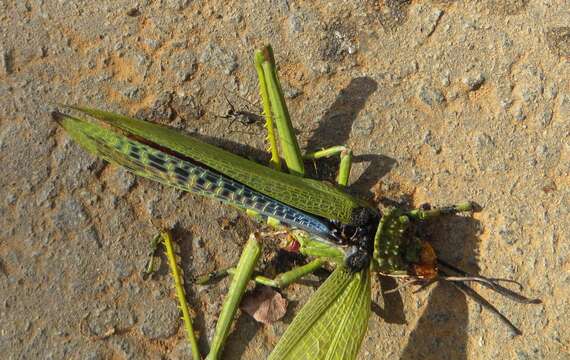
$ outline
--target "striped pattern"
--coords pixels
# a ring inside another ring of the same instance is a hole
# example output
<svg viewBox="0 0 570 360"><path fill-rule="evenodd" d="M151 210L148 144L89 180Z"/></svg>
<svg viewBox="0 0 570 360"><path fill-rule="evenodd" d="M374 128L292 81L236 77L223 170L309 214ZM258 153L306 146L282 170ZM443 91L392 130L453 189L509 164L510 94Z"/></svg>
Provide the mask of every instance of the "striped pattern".
<svg viewBox="0 0 570 360"><path fill-rule="evenodd" d="M74 138L91 152L108 161L122 166L136 174L150 179L182 190L217 199L225 203L241 208L254 210L266 217L272 217L287 225L327 238L331 230L331 226L329 222L277 201L221 174L179 154L131 139L114 131L67 116L61 123Z"/></svg>
<svg viewBox="0 0 570 360"><path fill-rule="evenodd" d="M83 108L75 108L131 135L143 138L162 147L167 148L202 164L269 197L303 211L326 219L337 220L344 224L353 224L355 213L362 207L369 207L370 205L332 186L316 180L301 177L274 170L189 136L185 135L178 131L164 126L98 110Z"/></svg>

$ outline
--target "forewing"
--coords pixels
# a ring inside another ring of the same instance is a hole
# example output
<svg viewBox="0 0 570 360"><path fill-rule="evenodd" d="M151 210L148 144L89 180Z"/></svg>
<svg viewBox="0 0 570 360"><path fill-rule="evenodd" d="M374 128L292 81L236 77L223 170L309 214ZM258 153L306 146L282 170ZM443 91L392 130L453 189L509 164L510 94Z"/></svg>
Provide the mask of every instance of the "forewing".
<svg viewBox="0 0 570 360"><path fill-rule="evenodd" d="M329 224L318 217L291 207L263 194L193 161L186 157L163 148L128 137L107 127L62 115L56 118L75 140L92 153L110 162L115 163L139 175L182 190L214 198L235 206L256 211L263 216L270 216L294 227L325 236L330 231Z"/></svg>
<svg viewBox="0 0 570 360"><path fill-rule="evenodd" d="M366 330L371 308L371 301L370 274L368 269L364 270L359 273L352 273L344 267L338 267L333 273L319 288L293 320L269 357L270 360L287 359L309 359L313 360L332 359L356 359L363 338Z"/></svg>
<svg viewBox="0 0 570 360"><path fill-rule="evenodd" d="M56 118L60 124L76 142L92 154L112 163L122 166L138 175L169 185L177 186L173 180L169 178L169 171L161 171L154 167L149 165L148 155L150 151L142 144L134 142L137 146L136 151L136 158L130 154L130 150L126 146L129 142L128 138L107 128L102 127L85 121L62 114L58 114Z"/></svg>
<svg viewBox="0 0 570 360"><path fill-rule="evenodd" d="M74 108L122 130L189 157L233 179L277 200L304 211L329 219L335 219L345 223L351 223L353 219L353 213L357 208L369 205L331 186L319 181L299 177L274 170L184 134L172 128L103 111L84 108Z"/></svg>

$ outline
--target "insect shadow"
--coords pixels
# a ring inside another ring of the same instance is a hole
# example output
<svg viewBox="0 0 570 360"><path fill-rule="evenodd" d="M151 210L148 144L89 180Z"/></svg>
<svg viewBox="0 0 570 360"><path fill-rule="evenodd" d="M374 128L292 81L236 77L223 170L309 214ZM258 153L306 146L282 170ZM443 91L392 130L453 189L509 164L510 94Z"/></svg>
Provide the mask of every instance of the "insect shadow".
<svg viewBox="0 0 570 360"><path fill-rule="evenodd" d="M365 106L368 99L378 88L377 82L369 77L359 77L351 80L349 84L341 90L335 100L324 114L317 128L313 133L307 144L307 151L314 151L335 145L342 145L348 142L353 125L359 114ZM352 193L363 195L381 178L387 174L397 162L393 159L384 155L370 154L356 154L353 158L353 163L360 163L367 162L368 166L355 182L351 183L347 190ZM306 169L312 172L309 176L323 180L334 180L338 167L338 158L319 160L318 172L313 166Z"/></svg>
<svg viewBox="0 0 570 360"><path fill-rule="evenodd" d="M402 353L401 360L450 358L462 360L466 358L468 313L466 296L450 285L441 282L431 291L427 306ZM378 86L376 81L367 77L360 77L354 79L342 90L326 112L307 145L307 150L312 151L332 145L343 144L348 141L353 124L369 98L376 90ZM480 232L480 223L475 219L459 216L440 218L426 225L422 232L429 237L441 258L461 267L472 273L479 273L476 263L478 239L476 234ZM349 191L362 195L367 193L376 182L390 171L397 162L393 159L384 155L367 154L354 156L353 163L368 162L368 166L357 180L350 185ZM387 323L406 324L402 296L397 292L388 294L382 294L383 306L373 301L372 306L373 312ZM338 159L328 159L319 162L319 173L309 176L328 180L334 179L338 166ZM397 287L397 282L392 278L379 276L381 293Z"/></svg>
<svg viewBox="0 0 570 360"><path fill-rule="evenodd" d="M425 308L414 329L408 338L408 342L401 355L401 360L430 359L467 359L467 343L468 311L467 298L463 293L448 283L438 282L431 291ZM477 263L479 242L478 236L481 232L481 225L479 221L471 217L457 216L443 217L426 223L422 233L426 235L438 254L438 257L473 274L478 274L479 270Z"/></svg>

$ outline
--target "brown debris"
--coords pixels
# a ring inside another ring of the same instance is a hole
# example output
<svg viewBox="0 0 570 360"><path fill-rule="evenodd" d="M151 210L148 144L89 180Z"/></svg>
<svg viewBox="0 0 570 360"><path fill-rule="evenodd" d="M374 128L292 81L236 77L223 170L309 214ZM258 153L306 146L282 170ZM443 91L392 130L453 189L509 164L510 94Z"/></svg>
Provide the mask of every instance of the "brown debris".
<svg viewBox="0 0 570 360"><path fill-rule="evenodd" d="M285 315L287 308L287 300L278 292L269 287L263 286L247 294L241 304L241 309L253 317L258 322L266 324L270 324L280 320Z"/></svg>

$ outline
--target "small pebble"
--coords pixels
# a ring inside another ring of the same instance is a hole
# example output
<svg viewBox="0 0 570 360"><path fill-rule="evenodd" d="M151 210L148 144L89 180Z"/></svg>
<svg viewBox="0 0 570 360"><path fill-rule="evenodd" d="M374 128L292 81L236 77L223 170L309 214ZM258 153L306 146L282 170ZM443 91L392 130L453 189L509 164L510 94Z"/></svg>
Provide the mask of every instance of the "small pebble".
<svg viewBox="0 0 570 360"><path fill-rule="evenodd" d="M237 59L235 55L222 48L214 43L210 42L203 51L199 59L201 63L207 64L213 67L221 70L227 75L231 74L238 66Z"/></svg>
<svg viewBox="0 0 570 360"><path fill-rule="evenodd" d="M515 119L516 120L520 122L524 121L525 120L527 116L526 115L523 111L522 107L518 107L514 112L514 115L513 115Z"/></svg>
<svg viewBox="0 0 570 360"><path fill-rule="evenodd" d="M12 51L10 50L2 49L4 50L0 50L0 66L5 75L10 75L13 71L13 60Z"/></svg>
<svg viewBox="0 0 570 360"><path fill-rule="evenodd" d="M289 28L292 33L298 33L302 31L302 25L301 20L296 16L294 15L289 18Z"/></svg>
<svg viewBox="0 0 570 360"><path fill-rule="evenodd" d="M441 91L430 86L426 85L422 85L418 92L418 97L421 101L430 106L433 106L441 104L445 101L445 97Z"/></svg>
<svg viewBox="0 0 570 360"><path fill-rule="evenodd" d="M143 95L142 94L142 89L138 87L134 86L129 86L125 88L121 91L122 95L131 100L138 101L142 100Z"/></svg>
<svg viewBox="0 0 570 360"><path fill-rule="evenodd" d="M52 218L54 224L58 229L62 231L66 231L77 230L83 227L89 219L88 215L85 210L82 204L75 199L70 198L63 202L59 209Z"/></svg>
<svg viewBox="0 0 570 360"><path fill-rule="evenodd" d="M553 114L552 110L548 108L549 109L544 110L539 118L539 119L541 126L545 127L549 125L552 119L553 115Z"/></svg>
<svg viewBox="0 0 570 360"><path fill-rule="evenodd" d="M141 14L138 8L130 8L126 13L127 15L131 17L135 17Z"/></svg>
<svg viewBox="0 0 570 360"><path fill-rule="evenodd" d="M284 85L283 86L283 91L285 98L289 99L293 99L297 97L303 93L302 90L299 89L295 87L286 84Z"/></svg>
<svg viewBox="0 0 570 360"><path fill-rule="evenodd" d="M369 135L371 134L374 128L374 123L373 119L369 116L363 116L361 117L355 121L352 127L352 133L356 135L364 136Z"/></svg>
<svg viewBox="0 0 570 360"><path fill-rule="evenodd" d="M485 82L485 78L483 74L482 73L478 73L478 74L474 76L470 76L466 77L463 79L463 83L468 87L469 91L475 91L479 89L483 84Z"/></svg>
<svg viewBox="0 0 570 360"><path fill-rule="evenodd" d="M180 324L179 310L174 300L167 299L152 307L152 310L146 312L140 328L141 333L146 337L152 340L167 339L175 334Z"/></svg>

